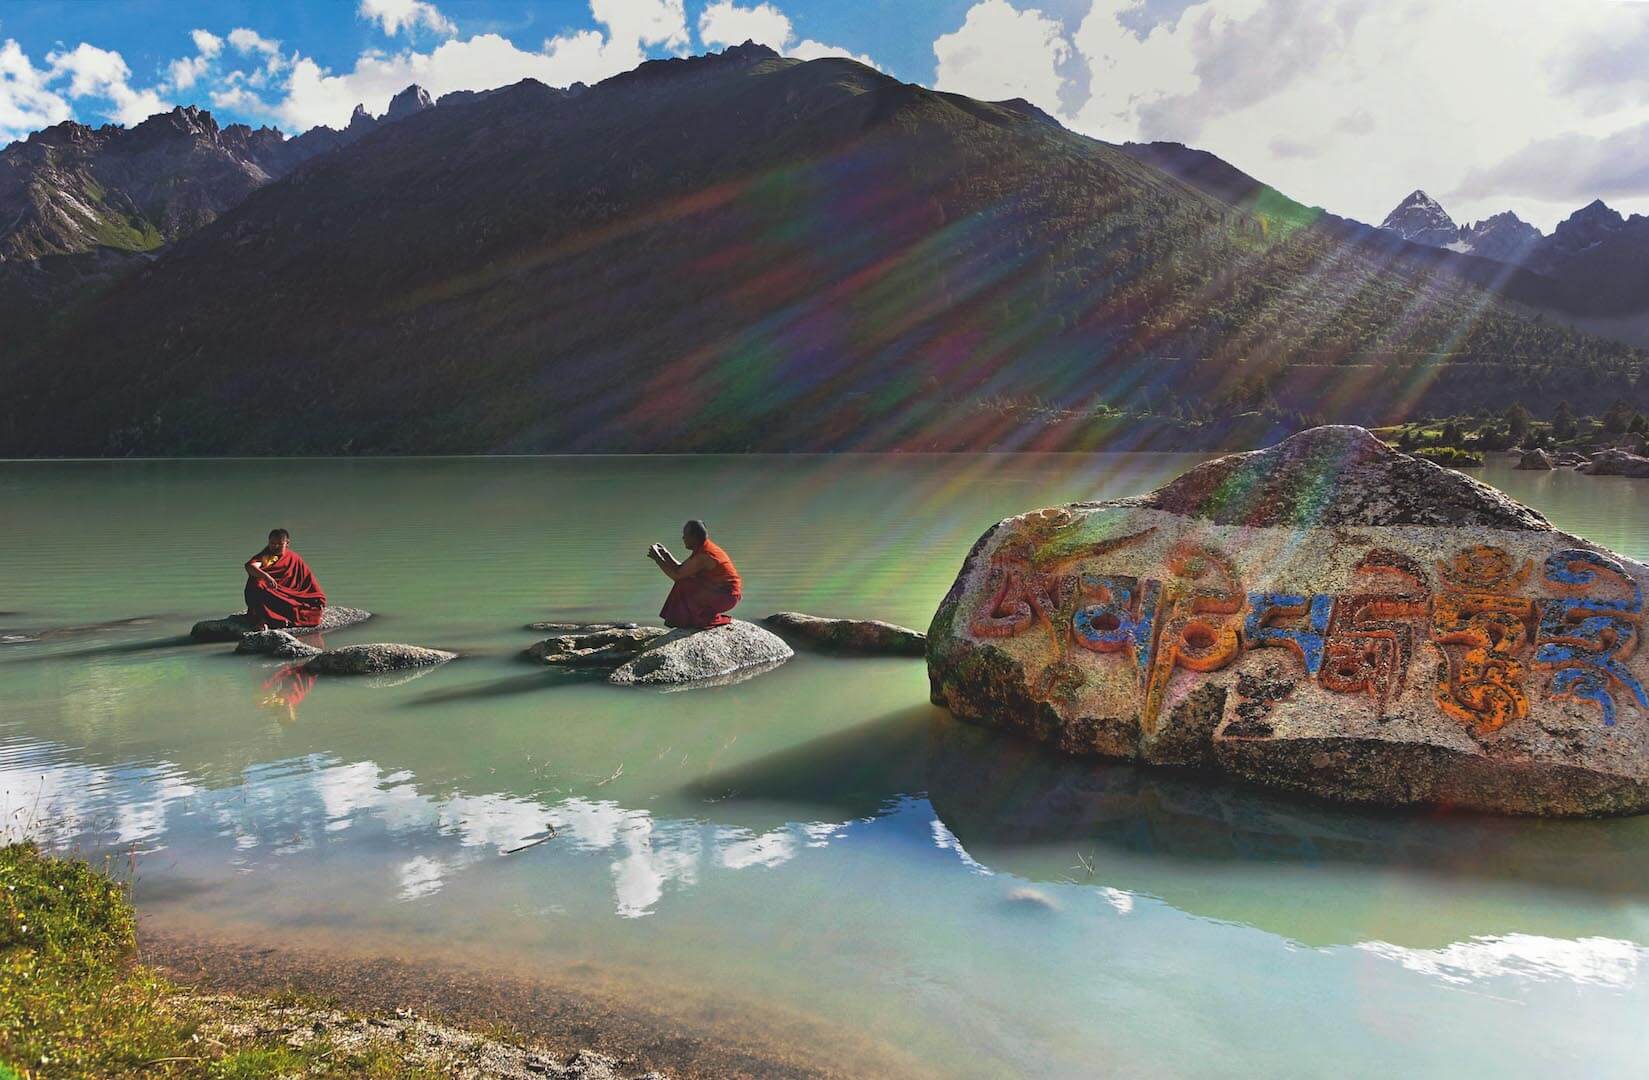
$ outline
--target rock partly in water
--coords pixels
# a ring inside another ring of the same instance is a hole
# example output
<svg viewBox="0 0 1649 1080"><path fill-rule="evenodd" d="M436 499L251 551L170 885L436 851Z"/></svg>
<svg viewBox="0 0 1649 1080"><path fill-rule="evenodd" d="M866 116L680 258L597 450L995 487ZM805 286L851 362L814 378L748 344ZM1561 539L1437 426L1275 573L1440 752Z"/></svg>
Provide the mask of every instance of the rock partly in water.
<svg viewBox="0 0 1649 1080"><path fill-rule="evenodd" d="M558 635L582 634L608 630L631 630L641 628L641 624L630 622L605 622L585 623L561 621L547 621L526 624L524 628L531 631L543 632Z"/></svg>
<svg viewBox="0 0 1649 1080"><path fill-rule="evenodd" d="M1559 451L1550 456L1554 467L1574 467L1589 464L1590 459L1586 455L1573 451Z"/></svg>
<svg viewBox="0 0 1649 1080"><path fill-rule="evenodd" d="M925 654L926 634L883 621L827 618L792 612L780 612L766 617L762 622L790 638L799 638L826 649L855 652L905 656L921 656Z"/></svg>
<svg viewBox="0 0 1649 1080"><path fill-rule="evenodd" d="M1521 454L1515 469L1529 471L1549 471L1553 469L1554 465L1550 456L1542 449L1537 448Z"/></svg>
<svg viewBox="0 0 1649 1080"><path fill-rule="evenodd" d="M527 658L549 665L583 670L616 668L637 655L652 641L668 633L667 628L621 624L539 624L554 627L561 632L527 648L523 653Z"/></svg>
<svg viewBox="0 0 1649 1080"><path fill-rule="evenodd" d="M1632 813L1649 809L1649 663L1636 653L1649 568L1555 529L1539 514L1473 479L1396 452L1360 428L1326 427L1305 432L1266 450L1211 460L1147 496L1035 511L994 525L971 551L929 630L928 664L933 699L960 716L1022 732L1067 752L1208 768L1272 787L1354 802L1393 805L1421 804L1552 816Z"/></svg>
<svg viewBox="0 0 1649 1080"><path fill-rule="evenodd" d="M318 674L339 674L372 675L443 664L457 658L457 653L398 643L372 643L346 646L326 651L316 656L303 665L303 671Z"/></svg>
<svg viewBox="0 0 1649 1080"><path fill-rule="evenodd" d="M1583 466L1578 470L1588 475L1605 476L1619 476L1635 478L1649 477L1649 459L1620 449L1606 449L1598 452L1591 457L1589 464Z"/></svg>
<svg viewBox="0 0 1649 1080"><path fill-rule="evenodd" d="M303 659L319 655L323 650L304 643L286 630L267 630L244 633L235 650L239 654L266 655L283 659Z"/></svg>
<svg viewBox="0 0 1649 1080"><path fill-rule="evenodd" d="M697 630L682 629L672 630L648 643L644 650L612 672L608 680L614 684L666 686L693 683L726 676L762 665L775 665L792 657L793 652L784 641L765 629L744 621L734 621L723 626Z"/></svg>
<svg viewBox="0 0 1649 1080"><path fill-rule="evenodd" d="M244 635L255 630L245 611L222 618L198 622L192 627L190 635L195 641L210 642L226 642L237 641ZM319 625L312 627L298 627L286 628L288 632L299 636L336 631L372 619L372 612L352 608L330 606L325 608Z"/></svg>

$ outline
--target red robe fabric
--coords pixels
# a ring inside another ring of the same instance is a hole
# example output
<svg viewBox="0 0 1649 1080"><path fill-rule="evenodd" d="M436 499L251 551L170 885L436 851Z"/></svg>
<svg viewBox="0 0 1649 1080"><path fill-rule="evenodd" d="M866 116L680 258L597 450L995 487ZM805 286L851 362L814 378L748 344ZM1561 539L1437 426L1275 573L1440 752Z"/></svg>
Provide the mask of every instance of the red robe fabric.
<svg viewBox="0 0 1649 1080"><path fill-rule="evenodd" d="M742 582L732 562L723 549L707 538L697 551L709 557L713 565L698 573L675 582L660 613L667 626L677 628L707 628L726 624L732 621L726 613L738 603L742 596Z"/></svg>
<svg viewBox="0 0 1649 1080"><path fill-rule="evenodd" d="M261 578L249 579L245 589L248 618L254 625L265 624L275 628L294 627L311 627L319 625L326 605L326 597L304 560L289 547L274 563L261 563L267 557L263 552L256 557L276 584L272 586Z"/></svg>

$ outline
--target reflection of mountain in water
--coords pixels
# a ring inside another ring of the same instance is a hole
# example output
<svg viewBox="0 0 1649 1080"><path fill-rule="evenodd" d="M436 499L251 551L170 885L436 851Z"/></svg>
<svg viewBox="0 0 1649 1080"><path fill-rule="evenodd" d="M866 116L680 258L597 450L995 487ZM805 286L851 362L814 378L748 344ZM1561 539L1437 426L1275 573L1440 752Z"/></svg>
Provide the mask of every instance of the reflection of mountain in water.
<svg viewBox="0 0 1649 1080"><path fill-rule="evenodd" d="M724 773L694 788L705 795L725 795L715 813L761 829L764 808L817 805L822 816L845 818L873 814L901 794L926 790L948 843L982 867L1040 881L1092 881L1109 889L1154 895L1192 914L1251 924L1308 943L1354 942L1376 929L1381 936L1413 944L1445 943L1492 931L1547 932L1561 936L1619 931L1609 909L1619 902L1649 899L1643 852L1649 849L1649 819L1556 822L1446 814L1389 813L1332 806L1214 781L1207 777L1057 756L1028 743L953 721L935 709L903 712ZM1370 874L1416 878L1421 896L1463 878L1480 884L1471 903L1423 911L1400 911L1404 890L1371 891ZM1566 892L1562 904L1523 905L1526 887ZM1316 897L1307 912L1299 898Z"/></svg>

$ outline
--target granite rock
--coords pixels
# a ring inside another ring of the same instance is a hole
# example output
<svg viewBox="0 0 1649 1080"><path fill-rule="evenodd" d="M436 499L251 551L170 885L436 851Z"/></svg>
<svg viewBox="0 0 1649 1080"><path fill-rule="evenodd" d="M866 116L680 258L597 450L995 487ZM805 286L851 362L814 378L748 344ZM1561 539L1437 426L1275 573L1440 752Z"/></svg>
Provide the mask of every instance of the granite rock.
<svg viewBox="0 0 1649 1080"><path fill-rule="evenodd" d="M235 650L239 654L265 655L282 659L306 659L320 654L322 650L301 641L291 633L283 630L267 630L244 633Z"/></svg>
<svg viewBox="0 0 1649 1080"><path fill-rule="evenodd" d="M676 629L654 639L637 655L614 670L608 680L614 684L661 686L690 684L732 675L745 669L765 665L775 665L794 656L792 650L776 635L751 623L736 620L725 625L706 629Z"/></svg>
<svg viewBox="0 0 1649 1080"><path fill-rule="evenodd" d="M239 641L241 637L254 630L246 612L242 612L217 619L198 622L192 627L190 635L196 642L228 642ZM373 617L371 612L347 607L328 606L324 610L319 626L285 628L287 632L299 636L330 632L363 622Z"/></svg>
<svg viewBox="0 0 1649 1080"><path fill-rule="evenodd" d="M779 612L765 618L762 623L791 639L801 639L820 647L837 651L904 656L924 656L927 638L924 633L879 620L842 619L821 617L795 612Z"/></svg>
<svg viewBox="0 0 1649 1080"><path fill-rule="evenodd" d="M345 646L320 653L302 666L304 671L319 674L375 675L384 673L439 665L458 658L456 653L400 643L371 643Z"/></svg>

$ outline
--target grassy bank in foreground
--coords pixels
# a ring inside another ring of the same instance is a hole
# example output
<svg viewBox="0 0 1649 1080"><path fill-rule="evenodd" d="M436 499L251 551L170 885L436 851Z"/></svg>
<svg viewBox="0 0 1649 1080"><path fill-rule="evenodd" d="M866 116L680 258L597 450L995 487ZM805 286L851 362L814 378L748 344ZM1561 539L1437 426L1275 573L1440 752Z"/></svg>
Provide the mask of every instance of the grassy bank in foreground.
<svg viewBox="0 0 1649 1080"><path fill-rule="evenodd" d="M583 1053L564 1061L534 1049L404 1014L377 1016L347 1013L318 1000L204 994L175 985L136 960L134 915L125 887L83 861L50 857L25 842L0 848L0 1079L116 1076L242 1078L285 1077L555 1077L594 1080L639 1074L601 1055Z"/></svg>

